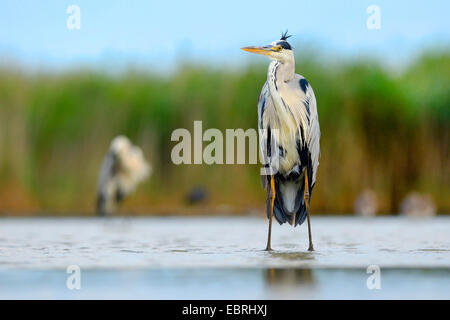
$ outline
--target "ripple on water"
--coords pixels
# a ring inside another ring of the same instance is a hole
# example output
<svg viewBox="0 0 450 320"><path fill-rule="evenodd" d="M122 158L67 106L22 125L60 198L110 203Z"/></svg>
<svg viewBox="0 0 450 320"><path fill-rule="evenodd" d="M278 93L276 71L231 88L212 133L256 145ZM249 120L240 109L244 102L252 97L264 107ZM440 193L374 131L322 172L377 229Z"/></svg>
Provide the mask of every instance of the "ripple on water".
<svg viewBox="0 0 450 320"><path fill-rule="evenodd" d="M446 249L430 248L425 248L423 249L419 249L415 251L424 252L449 252L450 250Z"/></svg>
<svg viewBox="0 0 450 320"><path fill-rule="evenodd" d="M387 252L391 252L389 253L393 252L397 252L397 250L388 248L383 248L378 251Z"/></svg>
<svg viewBox="0 0 450 320"><path fill-rule="evenodd" d="M144 253L144 251L135 250L125 249L121 249L120 252L133 253Z"/></svg>

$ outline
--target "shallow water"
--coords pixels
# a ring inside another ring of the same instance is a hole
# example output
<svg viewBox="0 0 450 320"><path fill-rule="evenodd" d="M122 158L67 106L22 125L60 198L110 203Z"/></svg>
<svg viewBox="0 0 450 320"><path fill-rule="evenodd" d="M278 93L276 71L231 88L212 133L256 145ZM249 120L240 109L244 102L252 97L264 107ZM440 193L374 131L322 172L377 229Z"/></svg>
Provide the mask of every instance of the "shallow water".
<svg viewBox="0 0 450 320"><path fill-rule="evenodd" d="M0 219L0 298L139 298L221 298L225 299L254 298L285 298L289 299L318 298L450 298L450 219L446 217L412 220L405 218L378 218L374 219L313 217L312 225L315 253L307 252L307 226L296 227L274 225L272 242L273 252L264 252L267 228L266 219L226 217L222 218L134 218L88 219L75 218L5 219ZM77 265L81 268L82 290L68 290L66 286L66 268L70 265ZM369 290L366 285L367 277L366 269L370 264L381 267L381 290Z"/></svg>

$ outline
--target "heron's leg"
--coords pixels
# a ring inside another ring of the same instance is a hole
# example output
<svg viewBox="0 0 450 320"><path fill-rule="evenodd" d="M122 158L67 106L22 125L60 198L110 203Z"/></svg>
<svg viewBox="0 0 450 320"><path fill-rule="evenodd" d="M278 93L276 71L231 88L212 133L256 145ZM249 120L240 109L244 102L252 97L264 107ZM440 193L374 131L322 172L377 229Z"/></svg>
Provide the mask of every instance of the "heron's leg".
<svg viewBox="0 0 450 320"><path fill-rule="evenodd" d="M267 246L265 250L268 251L272 251L271 244L271 237L272 221L274 205L275 197L276 196L275 192L275 188L274 179L273 175L271 175L270 186L267 187L270 188L270 197L268 197L268 201L270 201L270 213L269 222L268 237Z"/></svg>
<svg viewBox="0 0 450 320"><path fill-rule="evenodd" d="M311 228L309 207L310 203L310 198L308 180L308 175L306 170L305 172L305 188L304 199L306 207L307 215L308 228L309 242L309 246L308 251L314 251L312 240Z"/></svg>

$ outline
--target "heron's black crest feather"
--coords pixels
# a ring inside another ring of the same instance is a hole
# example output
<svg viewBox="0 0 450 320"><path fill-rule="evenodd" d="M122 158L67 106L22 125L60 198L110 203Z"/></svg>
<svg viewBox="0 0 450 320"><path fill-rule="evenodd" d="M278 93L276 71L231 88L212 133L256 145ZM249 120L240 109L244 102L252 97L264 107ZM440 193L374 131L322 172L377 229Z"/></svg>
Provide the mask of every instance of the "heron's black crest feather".
<svg viewBox="0 0 450 320"><path fill-rule="evenodd" d="M288 35L288 30L287 30L283 33L282 34L282 35L280 39L280 40L284 40L285 41L293 35Z"/></svg>

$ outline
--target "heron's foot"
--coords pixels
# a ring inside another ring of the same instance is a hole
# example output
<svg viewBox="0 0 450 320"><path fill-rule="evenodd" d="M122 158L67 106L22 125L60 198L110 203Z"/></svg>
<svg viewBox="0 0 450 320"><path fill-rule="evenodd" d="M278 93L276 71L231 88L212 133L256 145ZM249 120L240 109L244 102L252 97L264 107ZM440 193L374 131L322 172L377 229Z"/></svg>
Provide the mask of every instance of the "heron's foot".
<svg viewBox="0 0 450 320"><path fill-rule="evenodd" d="M271 252L269 251L273 251L273 250L269 244L264 251Z"/></svg>
<svg viewBox="0 0 450 320"><path fill-rule="evenodd" d="M312 244L310 244L308 250L308 251L313 252L314 250L314 248Z"/></svg>

